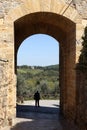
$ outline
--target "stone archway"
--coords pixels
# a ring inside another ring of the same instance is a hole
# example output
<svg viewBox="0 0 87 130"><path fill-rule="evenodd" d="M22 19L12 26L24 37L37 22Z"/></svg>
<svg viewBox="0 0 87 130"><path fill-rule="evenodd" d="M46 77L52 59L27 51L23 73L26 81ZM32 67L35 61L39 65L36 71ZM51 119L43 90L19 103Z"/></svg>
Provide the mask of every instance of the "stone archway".
<svg viewBox="0 0 87 130"><path fill-rule="evenodd" d="M54 13L44 12L39 12L35 13L32 13L21 18L20 18L14 22L15 44L15 57L17 54L17 51L20 45L24 39L31 35L40 33L45 34L52 36L60 42L60 86L61 94L60 98L61 104L60 106L63 114L67 116L68 118L75 119L75 115L76 101L75 102L76 94L75 76L75 69L74 71L75 65L76 51L76 47L75 43L76 39L76 24L63 16ZM15 61L17 61L16 56L15 59ZM72 33L73 31L73 35Z"/></svg>
<svg viewBox="0 0 87 130"><path fill-rule="evenodd" d="M78 58L80 53L81 45L76 45L76 39L78 43L79 39L80 40L83 33L84 26L82 25L83 20L80 16L75 8L70 6L63 1L57 0L36 0L38 1L32 0L22 0L17 3L13 6L12 7L8 7L4 15L4 17L0 17L0 37L0 47L1 45L0 52L1 52L0 57L5 59L3 65L1 62L0 65L4 72L2 70L2 77L4 74L4 80L2 84L1 82L1 93L3 89L5 93L5 95L1 97L1 101L5 101L4 109L2 106L0 115L3 116L0 122L2 123L0 127L0 128L3 126L8 125L15 116L16 96L16 83L15 66L14 66L16 59L15 54L16 56L17 50L23 40L27 37L31 35L37 33L35 34L41 33L50 35L60 42L60 70L61 76L60 76L61 98L61 109L64 115L68 118L75 120L76 116L76 108L77 110L76 103L77 102L76 95L76 80L75 75L76 77L75 70L75 65L78 61ZM4 113L6 113L6 117L4 120Z"/></svg>

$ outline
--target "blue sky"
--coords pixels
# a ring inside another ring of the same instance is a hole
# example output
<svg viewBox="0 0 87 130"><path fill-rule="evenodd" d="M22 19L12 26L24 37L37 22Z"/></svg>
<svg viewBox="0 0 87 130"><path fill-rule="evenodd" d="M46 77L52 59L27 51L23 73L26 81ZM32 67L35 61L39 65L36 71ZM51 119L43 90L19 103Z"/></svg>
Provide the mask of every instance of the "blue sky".
<svg viewBox="0 0 87 130"><path fill-rule="evenodd" d="M37 66L45 66L59 64L59 45L58 41L57 41L52 37L48 35L42 34L35 34L37 35L33 35L24 40L18 50L17 57L17 65L22 65Z"/></svg>

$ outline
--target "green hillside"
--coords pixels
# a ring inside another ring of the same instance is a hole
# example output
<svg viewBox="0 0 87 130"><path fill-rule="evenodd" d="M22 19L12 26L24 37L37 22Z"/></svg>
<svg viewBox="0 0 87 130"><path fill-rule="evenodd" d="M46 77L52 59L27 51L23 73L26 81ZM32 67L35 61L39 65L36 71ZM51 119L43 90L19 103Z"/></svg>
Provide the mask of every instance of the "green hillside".
<svg viewBox="0 0 87 130"><path fill-rule="evenodd" d="M20 97L25 99L24 100L34 99L33 98L34 93L38 90L40 92L41 98L42 99L54 99L59 97L59 65L50 65L52 66L47 66L43 67L39 66L18 66L17 69L17 97L20 98Z"/></svg>

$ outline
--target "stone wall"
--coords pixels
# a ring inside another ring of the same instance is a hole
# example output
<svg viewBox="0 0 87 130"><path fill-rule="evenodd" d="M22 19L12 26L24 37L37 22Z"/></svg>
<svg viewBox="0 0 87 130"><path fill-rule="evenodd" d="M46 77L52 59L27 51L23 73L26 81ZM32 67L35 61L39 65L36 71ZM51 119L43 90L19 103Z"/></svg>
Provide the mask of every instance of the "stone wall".
<svg viewBox="0 0 87 130"><path fill-rule="evenodd" d="M24 3L24 0L0 0L0 18L4 18L4 17L9 11L11 9L15 8L19 5ZM65 3L66 1L67 4L71 4L70 5L71 6L77 9L78 13L83 17L81 18L87 18L87 8L86 10L87 6L87 0L72 0L72 3L71 2L71 0L62 0L61 3Z"/></svg>
<svg viewBox="0 0 87 130"><path fill-rule="evenodd" d="M15 65L15 57L14 38L14 22L21 17L22 17L29 14L29 13L42 12L50 12L58 14L63 16L75 22L76 26L76 54L74 54L76 57L76 63L78 62L78 58L80 54L81 44L81 37L83 33L84 27L86 26L87 22L87 0L77 0L76 3L71 3L69 6L70 1L68 0L0 0L0 129L5 126L8 125L12 125L12 121L16 114L15 115L16 109L16 84ZM73 116L74 120L76 115L76 121L80 123L82 120L79 115L81 115L86 121L87 119L87 109L86 111L87 105L86 107L87 97L86 93L87 89L85 84L85 89L81 89L84 84L83 82L80 84L77 81L77 95L76 100L68 102L67 102L62 99L65 102L66 108L68 112L68 107L70 112L69 113L65 113L66 116L72 118ZM68 90L66 94L68 100L66 101L71 100L72 93L73 89L75 94L76 88L75 84L73 85L68 83L68 78L70 74L68 70L67 74L64 78L64 79L66 83L67 90ZM72 64L68 65L68 60L66 57L66 59L62 65L65 65L66 70L67 68L72 66ZM76 111L75 105L73 109L73 104L75 104L75 102L77 103L78 106L77 111L77 115L74 114L74 111ZM84 110L83 108L84 105L85 111L85 113L81 113L82 110ZM77 76L77 77L78 81L83 78ZM84 99L81 93L82 92L82 90L85 96ZM81 104L84 100L85 98L85 101L83 106ZM72 79L71 83L75 83ZM68 88L69 85L73 87ZM79 90L79 85L82 85L80 88ZM72 106L73 110L69 107ZM83 120L82 127L84 123L84 121ZM68 57L68 54L65 55ZM64 28L63 26L63 30L64 32ZM67 63L67 67L66 65L65 63ZM72 75L72 77L70 79L74 77ZM84 82L87 80L83 80ZM74 100L75 99L75 95L74 96ZM84 128L85 129L80 129L82 130L86 129ZM67 52L69 52L68 49ZM34 30L35 32L35 27ZM71 44L66 44L69 45ZM81 103L80 101L81 98Z"/></svg>
<svg viewBox="0 0 87 130"><path fill-rule="evenodd" d="M12 63L12 55L11 57L12 53L11 55L12 51L11 46L9 46L5 43L1 44L0 45L0 130L3 126L4 127L7 125L11 125L12 123L12 118L16 115L15 111L16 107L16 92L15 85L16 81L15 78L16 80L14 73L14 71ZM13 69L13 73L12 71Z"/></svg>
<svg viewBox="0 0 87 130"><path fill-rule="evenodd" d="M0 129L6 126L12 125L13 118L16 116L16 77L14 71L15 73L14 68L14 46L12 44L13 37L11 36L12 34L13 29L8 25L7 26L4 22L4 19L7 14L7 13L10 9L11 8L15 7L17 4L17 2L7 1L2 1L0 0Z"/></svg>
<svg viewBox="0 0 87 130"><path fill-rule="evenodd" d="M79 126L79 129L82 130L87 130L87 74L82 72L81 70L77 69L77 98L76 96L77 101L77 105L76 114L77 112L76 116L77 114L76 118L76 122Z"/></svg>
<svg viewBox="0 0 87 130"><path fill-rule="evenodd" d="M2 126L3 127L8 124L7 121L7 114L8 116L7 112L8 106L8 101L7 97L8 93L8 83L4 81L7 81L6 73L6 69L8 65L5 61L5 63L2 61L0 61L0 130Z"/></svg>

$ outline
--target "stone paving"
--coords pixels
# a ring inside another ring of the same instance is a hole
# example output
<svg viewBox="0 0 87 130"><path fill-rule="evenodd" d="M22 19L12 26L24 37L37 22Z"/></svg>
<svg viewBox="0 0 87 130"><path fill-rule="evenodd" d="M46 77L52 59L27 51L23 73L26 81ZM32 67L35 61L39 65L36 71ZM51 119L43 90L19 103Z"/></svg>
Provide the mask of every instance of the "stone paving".
<svg viewBox="0 0 87 130"><path fill-rule="evenodd" d="M71 123L66 122L61 116L60 118L59 111L59 104L58 100L44 100L40 101L40 107L35 107L34 105L34 101L23 102L25 103L21 105L18 105L17 108L17 118L15 119L13 127L9 129L5 129L8 130L77 130L73 124Z"/></svg>

